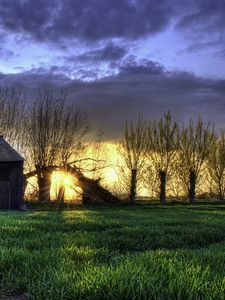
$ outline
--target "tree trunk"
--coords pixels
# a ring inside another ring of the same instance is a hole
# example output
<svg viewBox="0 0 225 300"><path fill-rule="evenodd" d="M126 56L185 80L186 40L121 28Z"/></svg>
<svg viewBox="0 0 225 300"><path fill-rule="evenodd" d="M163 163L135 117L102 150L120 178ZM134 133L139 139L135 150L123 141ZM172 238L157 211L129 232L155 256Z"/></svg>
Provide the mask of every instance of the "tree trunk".
<svg viewBox="0 0 225 300"><path fill-rule="evenodd" d="M190 170L189 177L189 199L190 203L194 203L196 199L195 200L196 196L196 174L194 170Z"/></svg>
<svg viewBox="0 0 225 300"><path fill-rule="evenodd" d="M130 203L133 204L134 204L136 197L136 193L137 177L137 169L132 169L131 172L131 179L130 194Z"/></svg>
<svg viewBox="0 0 225 300"><path fill-rule="evenodd" d="M223 182L219 181L218 187L219 193L218 194L219 200L224 200L224 195Z"/></svg>
<svg viewBox="0 0 225 300"><path fill-rule="evenodd" d="M50 197L51 179L51 172L47 171L42 171L42 172L38 174L38 179L39 197L39 201L50 201Z"/></svg>
<svg viewBox="0 0 225 300"><path fill-rule="evenodd" d="M65 197L65 186L64 185L60 185L59 188L57 195L57 201L62 202L60 203L64 203Z"/></svg>
<svg viewBox="0 0 225 300"><path fill-rule="evenodd" d="M165 204L166 202L166 172L161 170L159 173L160 179L160 202L161 204Z"/></svg>

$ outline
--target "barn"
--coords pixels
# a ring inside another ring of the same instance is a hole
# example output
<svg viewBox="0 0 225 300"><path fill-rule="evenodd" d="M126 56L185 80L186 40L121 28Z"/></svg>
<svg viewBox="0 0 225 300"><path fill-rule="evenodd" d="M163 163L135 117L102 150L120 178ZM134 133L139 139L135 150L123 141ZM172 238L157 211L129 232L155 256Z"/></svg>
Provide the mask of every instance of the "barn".
<svg viewBox="0 0 225 300"><path fill-rule="evenodd" d="M7 209L20 210L23 205L23 164L24 160L4 139L2 135L0 135L0 209Z"/></svg>

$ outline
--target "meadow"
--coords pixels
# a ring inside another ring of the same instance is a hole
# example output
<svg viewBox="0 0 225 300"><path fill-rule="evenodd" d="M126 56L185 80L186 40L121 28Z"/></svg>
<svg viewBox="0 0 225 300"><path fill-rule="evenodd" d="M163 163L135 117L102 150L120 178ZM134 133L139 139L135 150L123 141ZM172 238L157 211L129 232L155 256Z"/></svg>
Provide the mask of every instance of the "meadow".
<svg viewBox="0 0 225 300"><path fill-rule="evenodd" d="M162 206L154 204L139 204L132 206L77 207L72 210L56 210L55 208L47 210L29 210L25 212L0 212L0 288L2 297L9 295L17 295L18 299L22 298L33 299L217 299L225 299L225 205L221 204L172 205Z"/></svg>

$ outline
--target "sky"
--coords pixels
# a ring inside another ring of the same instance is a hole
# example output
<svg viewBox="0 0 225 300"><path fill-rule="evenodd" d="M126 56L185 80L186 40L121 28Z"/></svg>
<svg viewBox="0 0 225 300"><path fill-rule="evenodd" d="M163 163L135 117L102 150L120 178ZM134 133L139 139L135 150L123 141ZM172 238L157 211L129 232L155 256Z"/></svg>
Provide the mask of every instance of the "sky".
<svg viewBox="0 0 225 300"><path fill-rule="evenodd" d="M170 109L176 120L182 124L188 121L191 115L195 119L200 113L205 120L211 119L219 127L225 128L225 0L31 0L0 0L0 86L10 86L27 91L31 95L39 88L48 88L56 91L62 89L68 92L69 97L80 104L83 109L89 113L93 129L102 129L106 139L113 140L121 134L124 121L137 118L138 113L144 113L145 118L151 120L159 118Z"/></svg>

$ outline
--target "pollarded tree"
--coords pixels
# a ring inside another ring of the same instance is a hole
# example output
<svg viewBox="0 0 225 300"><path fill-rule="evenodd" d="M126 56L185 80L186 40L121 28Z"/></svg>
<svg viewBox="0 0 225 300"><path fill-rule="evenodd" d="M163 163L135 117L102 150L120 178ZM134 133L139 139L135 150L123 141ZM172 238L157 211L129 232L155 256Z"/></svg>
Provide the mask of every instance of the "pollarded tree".
<svg viewBox="0 0 225 300"><path fill-rule="evenodd" d="M196 193L196 185L198 182L199 176L207 159L214 141L214 129L210 127L210 122L205 126L201 117L200 116L198 120L195 125L191 119L187 128L183 128L180 134L180 149L178 152L179 156L179 160L181 164L181 168L182 172L186 174L186 179L188 190L188 196L191 203L195 203Z"/></svg>
<svg viewBox="0 0 225 300"><path fill-rule="evenodd" d="M166 199L166 183L168 172L169 172L174 155L178 148L179 135L178 132L178 126L176 122L172 119L170 111L168 112L160 120L153 123L149 123L148 127L147 142L147 149L146 153L147 157L154 168L158 174L158 176L160 183L160 192L159 190L160 198L160 202L165 205Z"/></svg>
<svg viewBox="0 0 225 300"><path fill-rule="evenodd" d="M126 121L124 131L123 137L118 144L118 152L122 159L126 170L123 176L126 176L126 172L128 174L130 183L130 203L134 203L136 198L136 194L137 182L140 176L143 169L144 163L144 158L145 160L144 154L146 147L146 124L143 119L142 115L139 115L136 125L131 121L130 123Z"/></svg>
<svg viewBox="0 0 225 300"><path fill-rule="evenodd" d="M212 181L213 187L214 188L217 195L218 195L219 199L223 200L225 195L225 132L223 131L222 131L218 139L215 137L214 141L211 148L210 149L209 155L207 161L208 170Z"/></svg>
<svg viewBox="0 0 225 300"><path fill-rule="evenodd" d="M38 180L39 192L39 200L50 200L51 173L48 167L54 165L65 166L71 163L75 158L77 153L83 148L85 140L86 134L88 132L89 126L87 115L75 104L67 99L67 95L63 93L57 95L50 91L44 90L46 91L40 91L28 110L26 122L27 146L30 152L31 159L35 168Z"/></svg>

